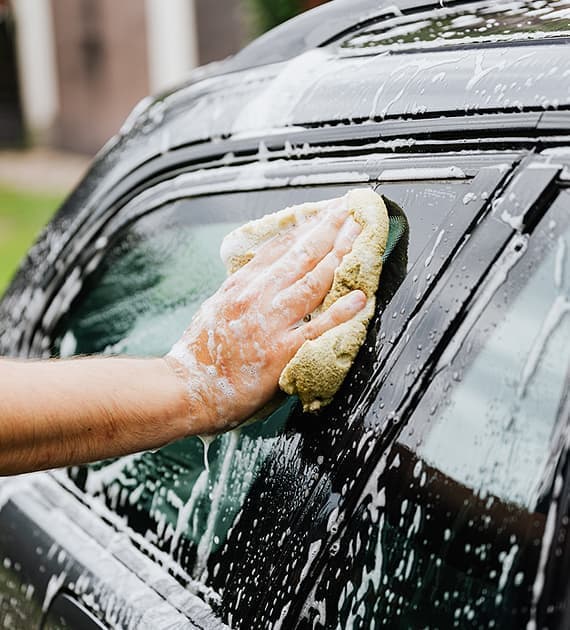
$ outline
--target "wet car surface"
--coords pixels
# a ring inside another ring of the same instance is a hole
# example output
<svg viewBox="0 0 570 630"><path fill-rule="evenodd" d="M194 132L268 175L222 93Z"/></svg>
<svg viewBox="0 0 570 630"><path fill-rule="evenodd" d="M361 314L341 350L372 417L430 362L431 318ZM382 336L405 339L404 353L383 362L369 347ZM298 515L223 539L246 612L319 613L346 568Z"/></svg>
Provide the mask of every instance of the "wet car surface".
<svg viewBox="0 0 570 630"><path fill-rule="evenodd" d="M317 416L305 415L291 398L267 420L221 436L207 448L195 437L150 453L4 481L0 485L0 617L4 627L263 628L568 628L568 454L570 323L570 79L570 2L552 1L422 3L362 1L333 3L308 13L265 36L228 61L197 72L187 86L141 103L33 248L0 305L0 351L23 357L71 356L85 353L161 355L171 347L200 303L217 288L225 274L217 252L223 236L240 223L288 205L338 196L357 186L371 186L386 198L392 215L403 209L409 226L384 268L375 319L353 369L333 403Z"/></svg>

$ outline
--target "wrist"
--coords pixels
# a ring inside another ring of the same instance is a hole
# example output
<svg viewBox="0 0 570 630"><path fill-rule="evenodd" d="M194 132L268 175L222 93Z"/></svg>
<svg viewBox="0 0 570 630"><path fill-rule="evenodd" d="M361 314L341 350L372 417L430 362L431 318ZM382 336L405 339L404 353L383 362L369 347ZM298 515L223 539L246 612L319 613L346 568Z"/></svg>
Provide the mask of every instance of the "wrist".
<svg viewBox="0 0 570 630"><path fill-rule="evenodd" d="M202 381L197 374L190 372L184 364L171 354L168 354L161 359L171 377L176 382L176 403L177 413L180 423L180 438L194 435L214 433L212 420L208 415L208 407L206 403Z"/></svg>

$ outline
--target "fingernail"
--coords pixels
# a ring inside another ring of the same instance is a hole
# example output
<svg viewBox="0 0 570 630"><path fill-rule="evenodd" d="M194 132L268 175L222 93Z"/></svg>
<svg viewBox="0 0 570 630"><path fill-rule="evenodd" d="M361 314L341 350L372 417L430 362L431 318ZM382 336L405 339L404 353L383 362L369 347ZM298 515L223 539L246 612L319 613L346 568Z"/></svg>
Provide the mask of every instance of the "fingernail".
<svg viewBox="0 0 570 630"><path fill-rule="evenodd" d="M360 290L356 290L351 293L349 297L351 306L353 306L359 312L365 305L367 301L367 298L364 292Z"/></svg>

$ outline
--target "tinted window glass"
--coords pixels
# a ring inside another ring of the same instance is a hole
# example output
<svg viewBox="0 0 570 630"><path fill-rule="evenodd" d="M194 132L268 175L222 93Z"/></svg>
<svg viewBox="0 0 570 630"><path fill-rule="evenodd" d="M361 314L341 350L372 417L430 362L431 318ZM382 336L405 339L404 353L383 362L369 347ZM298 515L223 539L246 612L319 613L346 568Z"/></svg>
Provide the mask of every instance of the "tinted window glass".
<svg viewBox="0 0 570 630"><path fill-rule="evenodd" d="M42 614L41 606L42 602L34 586L19 562L13 562L10 556L14 550L3 547L0 552L2 560L0 564L0 627L7 628L39 627Z"/></svg>
<svg viewBox="0 0 570 630"><path fill-rule="evenodd" d="M340 617L338 628L379 626L421 628L524 627L529 617L534 618L544 576L538 562L543 551L548 556L552 542L546 523L557 457L553 445L563 397L567 395L570 349L570 223L567 212L570 194L562 194L526 245L524 236L516 238L494 269L460 331L441 358L434 381L413 414L395 446L378 465L363 493L347 534L337 544L336 557L351 559L348 566L339 571L337 563L323 571L311 606L306 609L307 619L314 620L328 584L344 585L329 616Z"/></svg>
<svg viewBox="0 0 570 630"><path fill-rule="evenodd" d="M537 266L527 264L525 283L514 296L514 287L503 297L510 302L501 320L497 321L497 310L505 308L495 303L482 320L482 329L470 348L471 362L463 368L461 359L455 362L455 368L449 376L455 386L448 396L441 390L432 426L417 452L427 463L437 463L438 469L479 493L488 493L533 510L540 491L541 472L545 469L550 451L549 447L565 382L570 352L570 269L567 265L566 249L570 239L570 232L557 237Z"/></svg>
<svg viewBox="0 0 570 630"><path fill-rule="evenodd" d="M129 224L108 238L107 252L98 268L86 279L83 291L59 326L55 338L55 349L63 356L87 353L158 355L165 353L182 332L201 302L216 290L226 273L217 253L223 236L237 225L285 205L343 195L349 187L332 186L185 199L165 206ZM212 443L205 459L203 444L195 437L166 447L155 453L142 453L114 461L70 469L70 475L87 493L103 499L108 506L125 516L130 526L173 555L195 578L208 579L207 558L221 545L257 473L284 427L295 405L295 399L289 399L267 420L221 436ZM455 202L462 199L470 184L466 181L447 182L386 183L378 190L404 208L411 226L409 253L411 264L424 248Z"/></svg>

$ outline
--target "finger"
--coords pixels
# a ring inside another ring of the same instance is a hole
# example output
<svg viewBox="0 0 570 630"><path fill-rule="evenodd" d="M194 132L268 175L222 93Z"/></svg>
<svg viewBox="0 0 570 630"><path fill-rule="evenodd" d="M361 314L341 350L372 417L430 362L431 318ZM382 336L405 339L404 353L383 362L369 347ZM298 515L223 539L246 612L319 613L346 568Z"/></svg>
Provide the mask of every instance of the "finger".
<svg viewBox="0 0 570 630"><path fill-rule="evenodd" d="M294 284L277 295L273 302L273 306L276 310L288 312L290 316L290 324L297 321L316 309L322 302L332 285L335 272L343 258L352 248L352 244L362 229L358 223L349 217L337 235L333 250L310 272Z"/></svg>
<svg viewBox="0 0 570 630"><path fill-rule="evenodd" d="M267 284L267 280L273 280L267 273L272 263L292 248L306 230L312 226L316 226L325 219L320 213L319 215L308 217L305 221L294 226L263 243L255 253L252 259L227 278L222 286L223 291L231 291L235 289L240 291L245 289L245 295L256 294L259 288Z"/></svg>
<svg viewBox="0 0 570 630"><path fill-rule="evenodd" d="M266 271L271 278L273 286L278 289L288 287L311 271L333 248L340 229L348 218L345 212L326 213L321 222L313 227L308 231L280 258Z"/></svg>
<svg viewBox="0 0 570 630"><path fill-rule="evenodd" d="M362 226L353 219L350 215L345 221L342 227L339 231L336 238L334 246L335 251L337 251L341 258L349 252L351 251L354 242L356 238L362 231Z"/></svg>
<svg viewBox="0 0 570 630"><path fill-rule="evenodd" d="M264 242L255 253L255 256L249 264L251 269L255 268L266 267L274 262L292 248L305 231L323 220L323 214L319 213L313 216L308 217L301 223L296 224L283 233L280 233Z"/></svg>
<svg viewBox="0 0 570 630"><path fill-rule="evenodd" d="M293 214L296 225L285 234L278 235L261 246L255 256L254 260L261 265L266 266L275 261L290 250L300 236L310 227L316 226L317 222L330 222L330 217L338 217L339 222L338 227L348 215L349 210L345 198L342 197L316 203L314 207L309 211L315 213L309 216L300 211L295 211Z"/></svg>
<svg viewBox="0 0 570 630"><path fill-rule="evenodd" d="M366 296L362 291L358 290L350 293L337 300L332 306L314 320L292 331L295 341L301 345L303 341L317 338L325 332L349 320L362 310L366 304L367 300Z"/></svg>
<svg viewBox="0 0 570 630"><path fill-rule="evenodd" d="M321 213L303 218L303 223L298 223L263 242L255 252L252 259L229 276L224 282L223 286L224 290L233 289L245 283L250 284L252 275L257 278L276 260L292 248L305 230L323 220ZM227 248L231 251L233 246L230 244ZM223 259L225 253L220 252Z"/></svg>

